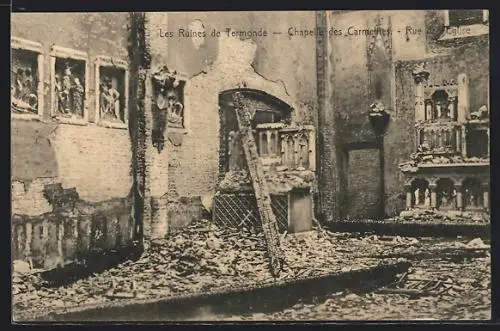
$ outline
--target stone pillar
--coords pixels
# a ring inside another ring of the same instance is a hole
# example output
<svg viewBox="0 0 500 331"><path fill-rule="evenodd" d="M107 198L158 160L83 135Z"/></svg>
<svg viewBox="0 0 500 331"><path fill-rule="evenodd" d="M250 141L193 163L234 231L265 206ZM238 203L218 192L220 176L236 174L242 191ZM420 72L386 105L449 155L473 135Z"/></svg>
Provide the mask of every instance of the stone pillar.
<svg viewBox="0 0 500 331"><path fill-rule="evenodd" d="M412 208L412 194L411 185L405 185L406 197L406 209L409 210Z"/></svg>
<svg viewBox="0 0 500 331"><path fill-rule="evenodd" d="M465 127L463 124L461 127L461 149L462 155L465 159L467 156L467 148L465 136L466 135L465 131Z"/></svg>
<svg viewBox="0 0 500 331"><path fill-rule="evenodd" d="M443 12L444 20L444 25L447 29L450 25L449 18L449 10L445 10L443 11L444 13Z"/></svg>
<svg viewBox="0 0 500 331"><path fill-rule="evenodd" d="M490 129L488 126L487 131L488 140L487 147L487 154L489 158L490 155Z"/></svg>
<svg viewBox="0 0 500 331"><path fill-rule="evenodd" d="M489 211L490 209L489 197L489 193L490 187L489 189L489 184L484 184L483 187L483 207L485 211Z"/></svg>
<svg viewBox="0 0 500 331"><path fill-rule="evenodd" d="M429 188L431 192L431 207L432 209L436 209L437 207L437 185L435 184L431 184L430 183Z"/></svg>
<svg viewBox="0 0 500 331"><path fill-rule="evenodd" d="M458 103L457 112L458 110L457 117L459 122L464 123L467 119L469 115L469 100L468 81L468 77L464 74L459 74L458 77Z"/></svg>
<svg viewBox="0 0 500 331"><path fill-rule="evenodd" d="M463 190L462 185L455 185L456 193L456 202L457 210L462 211L463 209Z"/></svg>
<svg viewBox="0 0 500 331"><path fill-rule="evenodd" d="M153 126L154 126L152 113L153 109L152 105L154 93L153 88L153 74L165 64L163 58L159 55L167 53L168 49L168 43L155 35L155 31L159 31L160 27L168 26L168 15L165 13L146 13L147 21L146 26L148 33L147 43L150 47L151 57L151 65L146 78L145 114L146 120L146 177L145 184L146 188L145 197L145 205L146 213L144 222L145 224L145 232L144 234L147 239L159 239L165 237L168 230L167 195L168 189L168 148L169 144L167 134L167 123L163 133L164 143L163 148L158 148L153 146L152 135Z"/></svg>
<svg viewBox="0 0 500 331"><path fill-rule="evenodd" d="M415 120L416 122L425 120L425 114L426 108L425 110L424 93L424 87L430 74L425 68L425 67L422 63L416 67L412 73L416 85L415 88Z"/></svg>

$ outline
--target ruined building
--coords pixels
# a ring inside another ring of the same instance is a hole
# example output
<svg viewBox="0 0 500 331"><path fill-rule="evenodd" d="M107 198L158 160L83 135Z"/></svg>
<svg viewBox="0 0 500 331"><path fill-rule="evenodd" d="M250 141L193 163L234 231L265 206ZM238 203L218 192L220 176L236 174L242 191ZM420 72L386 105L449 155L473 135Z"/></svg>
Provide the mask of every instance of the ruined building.
<svg viewBox="0 0 500 331"><path fill-rule="evenodd" d="M13 258L29 260L35 268L49 268L87 257L89 251L100 252L132 247L136 230L132 192L133 180L131 173L132 152L128 124L128 94L127 13L68 13L52 14L48 20L47 13L12 14L11 135L12 153L11 157L12 227Z"/></svg>
<svg viewBox="0 0 500 331"><path fill-rule="evenodd" d="M324 224L341 219L370 219L394 216L408 209L424 208L489 211L489 48L487 11L425 11L207 12L145 13L146 34L131 32L128 13L71 13L46 15L19 13L12 15L11 125L12 129L12 215L14 256L46 268L78 259L91 251L99 252L130 247L141 233L147 237L162 237L171 229L205 217L232 226L244 226L258 219L232 102L237 92L253 115L252 130L273 209L281 231L301 231L311 228L313 215ZM146 43L150 57L141 68L130 57L130 49ZM309 29L314 26L325 32L307 36L287 32ZM197 32L179 36L179 29ZM245 37L244 31L259 31Z"/></svg>
<svg viewBox="0 0 500 331"><path fill-rule="evenodd" d="M336 35L317 37L318 107L318 169L319 199L318 218L326 222L341 219L369 219L394 216L414 207L433 209L471 209L488 212L489 206L489 54L488 10L423 10L418 11L334 11L317 13L317 25L348 32L341 39ZM390 117L385 134L380 138L367 115L372 104L380 105ZM358 31L365 26L373 30L364 37L360 37Z"/></svg>

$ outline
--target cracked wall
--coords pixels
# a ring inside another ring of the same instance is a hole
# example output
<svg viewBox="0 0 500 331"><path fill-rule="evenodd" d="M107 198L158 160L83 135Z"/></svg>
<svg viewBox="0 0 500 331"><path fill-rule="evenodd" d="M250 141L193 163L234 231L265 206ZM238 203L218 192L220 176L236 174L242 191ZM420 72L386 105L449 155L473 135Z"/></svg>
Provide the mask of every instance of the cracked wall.
<svg viewBox="0 0 500 331"><path fill-rule="evenodd" d="M286 13L260 12L202 12L194 13L148 13L150 21L151 49L153 62L159 65L167 65L171 71L175 70L188 77L185 89L185 112L186 130L168 128L167 152L168 156L168 182L169 222L171 227L181 226L203 216L201 200L213 195L218 181L219 129L218 96L221 91L245 86L265 91L295 106L294 120L301 124L310 123L314 124L316 119L315 112L316 107L315 44L314 38L290 39L285 35L273 36L272 31L277 30L285 32L291 26L310 27L314 19L314 12L290 12ZM187 28L193 20L199 20L203 23L207 36L200 47L196 48L191 38L160 38L160 30L177 32L178 28ZM227 27L243 30L266 28L270 35L244 42L236 38L210 37L210 33L214 28L222 32Z"/></svg>

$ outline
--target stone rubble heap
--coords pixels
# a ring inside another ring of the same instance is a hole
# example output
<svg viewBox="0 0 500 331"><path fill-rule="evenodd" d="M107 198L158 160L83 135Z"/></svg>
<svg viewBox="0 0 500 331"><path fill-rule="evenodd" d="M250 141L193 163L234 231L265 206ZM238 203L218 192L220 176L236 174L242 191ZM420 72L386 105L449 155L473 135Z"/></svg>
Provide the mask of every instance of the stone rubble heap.
<svg viewBox="0 0 500 331"><path fill-rule="evenodd" d="M404 211L398 216L390 219L389 221L401 222L402 221L420 222L439 223L448 223L452 224L463 223L490 223L490 215L483 212L467 212L453 211L443 212L424 209L413 209L415 210Z"/></svg>
<svg viewBox="0 0 500 331"><path fill-rule="evenodd" d="M190 294L198 294L242 288L254 287L275 281L269 270L264 236L259 229L248 228L237 231L220 228L209 221L202 220L168 235L165 239L152 243L150 252L136 261L129 261L103 272L64 286L51 287L38 276L37 270L30 270L28 266L16 267L13 274L13 315L29 316L36 311L48 311L70 307L103 304L113 301L164 298ZM423 252L439 258L446 247L463 251L480 250L485 254L489 246L479 239L449 243L427 238L409 238L397 236L364 236L353 233L335 233L324 230L314 230L309 232L282 235L280 239L285 255L286 265L279 279L321 276L327 273L342 272L371 267L384 263L406 260Z"/></svg>
<svg viewBox="0 0 500 331"><path fill-rule="evenodd" d="M150 251L136 261L128 261L108 270L77 281L69 285L50 287L35 274L13 275L13 310L23 314L40 309L58 309L75 306L100 304L119 299L150 299L225 290L253 287L276 281L270 273L264 236L259 229L244 228L239 231L220 228L209 221L203 220L168 235L165 239L152 243ZM382 261L378 258L362 257L366 249L360 249L360 245L367 248L375 245L340 234L325 231L311 231L306 233L285 235L280 238L285 254L286 265L279 279L287 279L297 277L311 277L323 274L377 266Z"/></svg>

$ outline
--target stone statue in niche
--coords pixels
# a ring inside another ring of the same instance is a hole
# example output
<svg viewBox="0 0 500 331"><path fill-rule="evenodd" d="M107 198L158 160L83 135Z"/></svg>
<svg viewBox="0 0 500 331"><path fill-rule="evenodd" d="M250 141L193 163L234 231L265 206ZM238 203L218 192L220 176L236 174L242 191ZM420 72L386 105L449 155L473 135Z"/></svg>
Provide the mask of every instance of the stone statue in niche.
<svg viewBox="0 0 500 331"><path fill-rule="evenodd" d="M441 202L440 207L448 207L450 202L449 192L447 190L443 190L441 196Z"/></svg>
<svg viewBox="0 0 500 331"><path fill-rule="evenodd" d="M35 80L33 76L31 68L18 68L14 73L15 81L11 88L11 107L14 112L23 113L21 112L35 113L37 112L38 102Z"/></svg>
<svg viewBox="0 0 500 331"><path fill-rule="evenodd" d="M425 119L428 121L432 120L432 100L431 102L430 100L426 102L425 111L426 111L425 115Z"/></svg>
<svg viewBox="0 0 500 331"><path fill-rule="evenodd" d="M424 205L425 207L429 207L431 206L430 195L430 191L428 188L425 190L424 197L425 197L424 200Z"/></svg>
<svg viewBox="0 0 500 331"><path fill-rule="evenodd" d="M415 205L420 205L420 189L418 188L414 191Z"/></svg>
<svg viewBox="0 0 500 331"><path fill-rule="evenodd" d="M113 119L120 120L120 94L117 89L113 87L112 80L109 76L104 76L101 78L100 89L100 106L101 116L106 119Z"/></svg>
<svg viewBox="0 0 500 331"><path fill-rule="evenodd" d="M153 74L153 86L154 90L153 115L152 142L153 146L156 147L159 153L162 151L164 144L164 133L168 123L169 127L183 128L184 124L184 119L183 112L184 108L183 101L183 92L184 82L179 80L176 76L176 72L170 72L166 66L163 66Z"/></svg>
<svg viewBox="0 0 500 331"><path fill-rule="evenodd" d="M81 83L79 78L78 77L74 77L73 81L73 85L71 89L71 94L73 105L73 110L78 116L83 117L83 110L84 92L84 88Z"/></svg>
<svg viewBox="0 0 500 331"><path fill-rule="evenodd" d="M448 105L449 113L449 118L453 120L455 120L457 117L457 111L455 106L456 100L458 98L454 97L450 97L448 101L449 101Z"/></svg>
<svg viewBox="0 0 500 331"><path fill-rule="evenodd" d="M69 62L65 62L65 66L61 73L56 73L55 80L55 84L56 108L58 115L61 115L65 117L83 117L85 90L81 81L81 78L77 75L73 73L73 66L71 66Z"/></svg>

